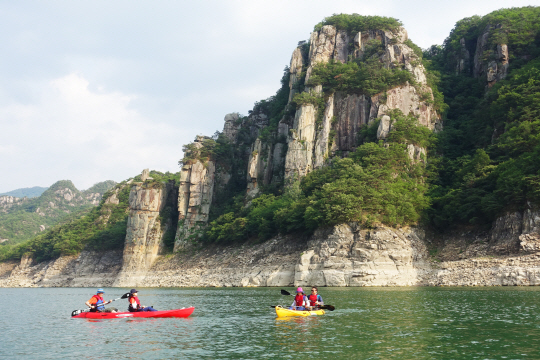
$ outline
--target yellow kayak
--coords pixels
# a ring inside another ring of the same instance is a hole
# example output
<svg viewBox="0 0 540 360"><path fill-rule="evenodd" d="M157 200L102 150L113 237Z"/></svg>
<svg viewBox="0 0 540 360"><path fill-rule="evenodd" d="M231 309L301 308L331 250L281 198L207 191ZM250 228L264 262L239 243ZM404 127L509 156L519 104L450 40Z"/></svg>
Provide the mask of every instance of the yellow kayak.
<svg viewBox="0 0 540 360"><path fill-rule="evenodd" d="M280 306L276 306L275 309L278 318L283 317L298 316L302 316L307 317L305 316L320 315L324 315L325 311L321 309L317 310L309 311L291 310L287 308L284 308Z"/></svg>

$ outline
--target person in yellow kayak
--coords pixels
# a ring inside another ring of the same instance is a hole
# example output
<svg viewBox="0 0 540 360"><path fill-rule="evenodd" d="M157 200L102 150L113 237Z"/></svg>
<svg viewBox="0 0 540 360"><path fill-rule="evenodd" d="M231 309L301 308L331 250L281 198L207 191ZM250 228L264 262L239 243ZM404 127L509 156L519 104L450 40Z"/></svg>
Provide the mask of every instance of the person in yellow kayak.
<svg viewBox="0 0 540 360"><path fill-rule="evenodd" d="M309 308L312 310L320 309L324 304L322 297L318 293L318 288L314 285L311 289L311 293L307 298L309 302Z"/></svg>
<svg viewBox="0 0 540 360"><path fill-rule="evenodd" d="M100 288L99 290L98 288L96 295L95 295L89 300L85 303L90 309L91 312L106 312L113 313L117 312L117 309L113 308L111 308L107 309L103 306L112 302L112 300L110 300L106 302L103 298L104 290Z"/></svg>
<svg viewBox="0 0 540 360"><path fill-rule="evenodd" d="M289 309L296 310L306 310L306 307L309 306L309 301L302 288L298 287L296 292L297 292L292 304L289 308Z"/></svg>

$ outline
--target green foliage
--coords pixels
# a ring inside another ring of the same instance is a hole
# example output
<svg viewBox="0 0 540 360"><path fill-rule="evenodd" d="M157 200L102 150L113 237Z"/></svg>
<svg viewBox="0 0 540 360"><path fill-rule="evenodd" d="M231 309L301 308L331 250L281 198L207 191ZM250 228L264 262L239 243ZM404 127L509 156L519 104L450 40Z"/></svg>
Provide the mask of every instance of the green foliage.
<svg viewBox="0 0 540 360"><path fill-rule="evenodd" d="M426 127L419 124L417 119L411 114L405 116L398 108L387 112L393 122L391 131L388 136L388 141L401 144L411 144L426 148L432 144L435 141L433 132Z"/></svg>
<svg viewBox="0 0 540 360"><path fill-rule="evenodd" d="M244 117L238 132L237 140L234 146L221 134L215 135L217 144L213 151L213 158L218 166L232 176L225 186L216 186L213 202L209 216L210 222L215 221L219 224L224 221L222 217L229 213L239 214L244 205L244 198L246 186L246 172L249 154L251 150L251 146L255 140L251 129L253 125L250 117ZM278 122L291 111L294 113L295 107L287 106L289 95L289 82L290 76L289 67L284 67L281 86L275 95L255 103L254 107L250 114L265 114L268 119L268 123L258 134L259 139L263 142L263 150L267 150L265 146L287 140L277 137ZM264 193L280 193L281 184L275 184L271 187L260 187ZM235 227L240 227L240 222L236 222ZM303 52L308 47L304 43Z"/></svg>
<svg viewBox="0 0 540 360"><path fill-rule="evenodd" d="M369 30L375 30L379 29L384 30L395 31L398 27L403 26L401 22L395 18L375 16L364 16L357 14L334 14L334 15L324 18L322 22L318 23L314 28L315 32L321 30L324 25L331 25L335 26L337 30L345 30L350 33L361 32Z"/></svg>
<svg viewBox="0 0 540 360"><path fill-rule="evenodd" d="M408 39L403 42L403 43L412 49L416 56L420 59L424 58L423 57L423 50L410 39Z"/></svg>
<svg viewBox="0 0 540 360"><path fill-rule="evenodd" d="M295 94L293 98L293 102L299 107L303 105L312 104L315 108L320 108L324 107L325 101L324 103L324 98L321 94L313 92L309 91L311 92L303 92Z"/></svg>
<svg viewBox="0 0 540 360"><path fill-rule="evenodd" d="M9 239L8 244L15 244L31 238L40 233L40 225L44 225L48 228L60 223L82 215L90 210L94 206L88 201L84 197L91 193L102 193L109 189L114 185L114 181L109 181L96 184L91 188L83 192L79 192L75 187L71 181L63 180L54 184L38 197L29 199L8 209L6 213L0 213L0 238ZM63 193L64 189L68 189L74 198L64 197Z"/></svg>
<svg viewBox="0 0 540 360"><path fill-rule="evenodd" d="M112 180L108 180L106 181L100 182L95 184L91 187L86 190L83 191L84 194L97 193L103 194L112 188L116 185L116 182Z"/></svg>
<svg viewBox="0 0 540 360"><path fill-rule="evenodd" d="M203 239L209 242L238 242L253 238L263 240L280 233L289 233L294 232L309 233L321 226L327 226L346 222L357 221L367 226L383 223L390 225L404 225L416 223L429 202L426 196L425 171L423 163L413 164L406 153L406 144L417 144L428 145L432 134L409 118L397 112L394 115L397 135L389 139L388 143L366 143L358 147L351 157L342 159L335 158L329 166L311 172L300 182L293 183L283 195L264 194L253 200L249 207L239 207L234 211L225 213L210 223Z"/></svg>
<svg viewBox="0 0 540 360"><path fill-rule="evenodd" d="M348 62L344 64L338 61L331 61L327 63L320 63L315 65L309 81L309 86L322 85L325 92L343 91L349 93L356 93L371 96L378 94L407 82L414 83L414 78L410 72L396 68L390 69L385 68L378 59L372 58L364 61L358 61Z"/></svg>
<svg viewBox="0 0 540 360"><path fill-rule="evenodd" d="M98 207L93 208L82 216L74 216L51 228L31 239L17 245L9 246L0 246L0 261L12 259L20 259L23 254L29 254L38 261L43 261L53 259L63 255L74 255L86 247L90 249L101 250L119 249L123 247L126 234L126 224L128 212L128 205L130 186L124 182L119 184L114 188L105 193L103 199ZM113 191L117 191L118 204L105 203L106 199L112 195Z"/></svg>
<svg viewBox="0 0 540 360"><path fill-rule="evenodd" d="M444 130L439 136L438 152L445 155L437 166L437 175L431 179L430 195L433 204L428 213L432 224L441 229L460 223L471 224L489 224L498 216L510 209L520 210L525 208L527 201L540 202L540 166L537 160L540 153L540 59L536 58L512 70L506 80L500 81L485 94L483 83L463 75L445 74L441 83L450 106ZM440 64L444 60L435 56L433 61ZM522 9L513 9L518 15ZM524 45L521 49L530 48ZM506 27L514 25L506 23ZM525 7L526 11L533 10Z"/></svg>
<svg viewBox="0 0 540 360"><path fill-rule="evenodd" d="M197 136L194 142L187 144L183 145L183 148L182 148L184 155L183 159L178 162L180 166L193 164L198 160L205 164L212 157L213 151L216 146L216 141L210 137L202 136Z"/></svg>
<svg viewBox="0 0 540 360"><path fill-rule="evenodd" d="M536 57L540 55L540 40L539 36L540 28L540 7L535 7L529 6L520 8L501 9L493 12L482 17L475 16L458 21L444 44L445 53L443 55L446 59L447 66L452 67L456 62L452 60L456 51L459 52L462 46L459 41L463 38L466 42L466 46L472 55L475 50L475 43L478 37L483 34L487 27L490 26L487 48L482 55L483 60L492 59L495 55L497 44L507 44L509 50L511 67L519 67L523 65L528 61L526 57Z"/></svg>

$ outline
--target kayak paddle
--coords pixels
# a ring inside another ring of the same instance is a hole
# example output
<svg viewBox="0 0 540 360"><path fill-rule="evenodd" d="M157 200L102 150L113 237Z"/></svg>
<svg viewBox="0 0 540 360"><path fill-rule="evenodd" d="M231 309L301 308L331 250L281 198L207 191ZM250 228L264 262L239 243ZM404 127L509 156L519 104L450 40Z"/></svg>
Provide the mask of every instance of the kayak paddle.
<svg viewBox="0 0 540 360"><path fill-rule="evenodd" d="M320 308L325 310L334 311L335 309L335 307L331 305L324 305L320 306ZM287 291L283 289L281 289L281 295L289 296L293 296L292 294Z"/></svg>
<svg viewBox="0 0 540 360"><path fill-rule="evenodd" d="M91 308L87 308L87 309L78 310L74 310L71 315L71 316L75 316L78 315L83 312L87 312L91 310ZM121 299L125 299L129 297L130 293L125 293L125 294L120 297L121 298L114 299L107 303L108 304Z"/></svg>

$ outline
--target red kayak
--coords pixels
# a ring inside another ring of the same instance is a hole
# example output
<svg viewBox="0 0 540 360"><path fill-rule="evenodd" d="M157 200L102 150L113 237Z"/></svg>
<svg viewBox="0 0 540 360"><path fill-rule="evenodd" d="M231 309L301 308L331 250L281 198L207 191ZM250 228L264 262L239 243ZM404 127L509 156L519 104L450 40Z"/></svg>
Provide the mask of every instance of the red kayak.
<svg viewBox="0 0 540 360"><path fill-rule="evenodd" d="M196 308L192 307L180 309L149 312L120 312L114 313L92 312L83 312L79 314L71 317L74 318L103 319L126 318L185 318L191 315Z"/></svg>

